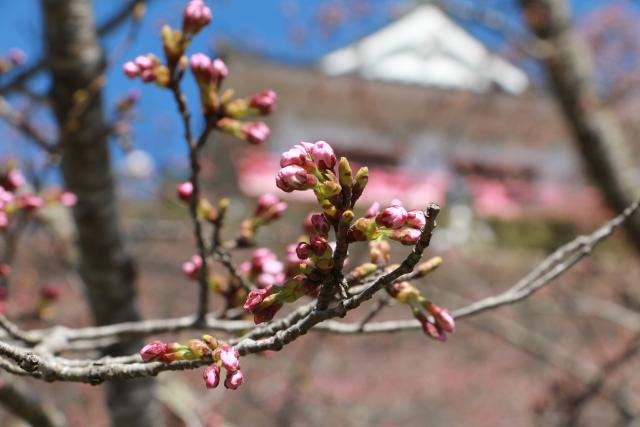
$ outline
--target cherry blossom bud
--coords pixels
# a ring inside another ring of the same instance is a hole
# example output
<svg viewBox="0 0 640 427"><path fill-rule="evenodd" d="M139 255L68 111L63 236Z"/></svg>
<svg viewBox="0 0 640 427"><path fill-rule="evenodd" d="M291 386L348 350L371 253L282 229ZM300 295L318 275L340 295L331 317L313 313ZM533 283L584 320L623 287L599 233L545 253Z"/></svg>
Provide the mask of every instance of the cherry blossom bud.
<svg viewBox="0 0 640 427"><path fill-rule="evenodd" d="M48 283L41 288L40 292L40 296L44 299L49 301L53 301L57 300L60 296L62 292L62 285L55 283Z"/></svg>
<svg viewBox="0 0 640 427"><path fill-rule="evenodd" d="M355 183L352 190L352 203L358 200L362 194L368 182L369 172L367 167L361 167L356 174L354 179Z"/></svg>
<svg viewBox="0 0 640 427"><path fill-rule="evenodd" d="M348 234L349 241L365 241L374 240L380 237L381 234L378 228L374 219L370 218L360 218L350 226Z"/></svg>
<svg viewBox="0 0 640 427"><path fill-rule="evenodd" d="M229 72L227 67L223 60L216 58L212 63L213 79L219 84L228 76Z"/></svg>
<svg viewBox="0 0 640 427"><path fill-rule="evenodd" d="M7 174L2 184L4 188L8 191L13 192L24 185L26 180L20 171L16 169L11 169Z"/></svg>
<svg viewBox="0 0 640 427"><path fill-rule="evenodd" d="M374 202L369 208L363 217L368 218L375 218L380 212L380 206L379 202Z"/></svg>
<svg viewBox="0 0 640 427"><path fill-rule="evenodd" d="M16 48L12 48L9 52L8 57L12 64L17 66L22 65L26 62L27 58L26 54L25 53L22 49Z"/></svg>
<svg viewBox="0 0 640 427"><path fill-rule="evenodd" d="M244 380L243 373L239 370L234 371L227 371L227 375L224 384L224 386L228 389L236 390L239 386L243 384Z"/></svg>
<svg viewBox="0 0 640 427"><path fill-rule="evenodd" d="M333 170L337 161L336 156L332 148L329 144L324 141L319 141L314 143L308 151L315 164L322 170Z"/></svg>
<svg viewBox="0 0 640 427"><path fill-rule="evenodd" d="M263 144L266 140L270 134L270 130L268 126L263 122L247 122L242 125L241 131L247 141L252 144L257 145Z"/></svg>
<svg viewBox="0 0 640 427"><path fill-rule="evenodd" d="M198 82L202 84L206 84L210 82L213 78L214 73L213 71L212 62L208 55L201 53L196 53L191 56L190 63L191 70L195 77Z"/></svg>
<svg viewBox="0 0 640 427"><path fill-rule="evenodd" d="M135 78L136 77L140 74L140 69L134 62L130 61L127 61L123 66L123 71L127 77L131 78Z"/></svg>
<svg viewBox="0 0 640 427"><path fill-rule="evenodd" d="M299 166L310 172L315 169L315 165L309 156L309 155L303 145L297 144L292 148L282 154L280 162L280 166L283 167L294 165Z"/></svg>
<svg viewBox="0 0 640 427"><path fill-rule="evenodd" d="M144 69L146 70L142 70L140 76L142 80L146 83L152 82L156 80L157 76L156 72L152 69Z"/></svg>
<svg viewBox="0 0 640 427"><path fill-rule="evenodd" d="M323 237L316 235L311 238L310 248L313 253L317 256L321 256L325 255L328 251L333 252L327 240Z"/></svg>
<svg viewBox="0 0 640 427"><path fill-rule="evenodd" d="M182 268L183 273L189 278L194 279L198 278L198 274L200 270L203 266L203 261L200 255L193 255L190 260L183 263Z"/></svg>
<svg viewBox="0 0 640 427"><path fill-rule="evenodd" d="M205 384L207 388L215 388L218 386L220 378L220 369L218 365L214 364L208 366L203 373L203 379L205 380Z"/></svg>
<svg viewBox="0 0 640 427"><path fill-rule="evenodd" d="M453 317L450 312L446 309L436 305L430 302L426 302L423 306L434 318L437 324L445 331L451 333L455 332L455 321Z"/></svg>
<svg viewBox="0 0 640 427"><path fill-rule="evenodd" d="M44 203L42 199L36 195L30 194L24 194L19 197L18 201L18 205L23 209L30 211L34 211L42 207Z"/></svg>
<svg viewBox="0 0 640 427"><path fill-rule="evenodd" d="M75 205L78 200L77 196L74 193L66 191L61 193L60 192L59 200L62 205L67 207L71 207Z"/></svg>
<svg viewBox="0 0 640 427"><path fill-rule="evenodd" d="M300 242L297 246L296 249L296 253L298 258L302 260L308 259L311 251L311 247L308 243L304 242Z"/></svg>
<svg viewBox="0 0 640 427"><path fill-rule="evenodd" d="M177 190L177 194L180 199L186 202L190 201L194 190L193 185L191 181L185 181L177 186L176 188Z"/></svg>
<svg viewBox="0 0 640 427"><path fill-rule="evenodd" d="M200 0L191 0L185 8L183 16L183 31L187 33L196 34L212 20L212 14L210 8L205 5L204 1Z"/></svg>
<svg viewBox="0 0 640 427"><path fill-rule="evenodd" d="M161 357L171 350L167 343L159 341L153 341L142 348L139 353L143 361L148 362L156 359Z"/></svg>
<svg viewBox="0 0 640 427"><path fill-rule="evenodd" d="M138 67L140 71L151 70L154 66L155 65L153 59L148 55L139 55L133 60L134 64Z"/></svg>
<svg viewBox="0 0 640 427"><path fill-rule="evenodd" d="M405 223L407 219L408 213L403 207L399 206L389 206L376 216L376 223L382 226L393 229L398 229L402 227Z"/></svg>
<svg viewBox="0 0 640 427"><path fill-rule="evenodd" d="M291 192L295 190L303 190L312 189L317 184L317 180L313 175L309 174L300 166L291 165L283 168L279 171L276 177L276 183L277 187L286 192Z"/></svg>
<svg viewBox="0 0 640 427"><path fill-rule="evenodd" d="M253 215L260 218L267 223L280 217L288 207L287 203L280 201L277 196L270 194L264 194L258 198L256 208Z"/></svg>
<svg viewBox="0 0 640 427"><path fill-rule="evenodd" d="M275 109L276 102L277 98L277 94L272 90L264 90L256 95L252 96L249 102L250 107L257 109L261 114L266 115L272 113Z"/></svg>
<svg viewBox="0 0 640 427"><path fill-rule="evenodd" d="M315 213L310 215L310 221L313 232L312 234L315 234L327 238L330 231L331 226L324 214Z"/></svg>
<svg viewBox="0 0 640 427"><path fill-rule="evenodd" d="M230 371L236 371L239 367L239 352L234 348L228 344L224 344L216 349L216 353L225 368Z"/></svg>
<svg viewBox="0 0 640 427"><path fill-rule="evenodd" d="M421 236L421 231L417 229L409 228L405 228L403 229L399 229L395 230L388 236L393 240L397 241L404 245L412 245L416 244L419 240Z"/></svg>
<svg viewBox="0 0 640 427"><path fill-rule="evenodd" d="M5 263L0 263L0 277L8 277L11 273L11 266Z"/></svg>
<svg viewBox="0 0 640 427"><path fill-rule="evenodd" d="M406 225L413 228L421 230L426 224L426 218L424 212L420 210L412 210L407 213Z"/></svg>

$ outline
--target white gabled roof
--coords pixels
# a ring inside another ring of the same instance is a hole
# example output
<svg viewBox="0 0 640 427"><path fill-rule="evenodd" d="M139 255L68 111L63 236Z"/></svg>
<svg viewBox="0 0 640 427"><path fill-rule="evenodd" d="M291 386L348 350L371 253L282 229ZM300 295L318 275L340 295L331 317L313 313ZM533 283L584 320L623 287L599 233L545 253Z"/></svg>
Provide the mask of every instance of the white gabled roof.
<svg viewBox="0 0 640 427"><path fill-rule="evenodd" d="M423 5L378 31L344 48L331 52L322 58L319 65L321 70L330 75L357 74L366 79L399 82L410 84L427 85L484 92L496 86L509 93L517 94L525 91L529 83L525 73L499 56L492 53L479 41L473 37L457 24L438 8L432 5Z"/></svg>

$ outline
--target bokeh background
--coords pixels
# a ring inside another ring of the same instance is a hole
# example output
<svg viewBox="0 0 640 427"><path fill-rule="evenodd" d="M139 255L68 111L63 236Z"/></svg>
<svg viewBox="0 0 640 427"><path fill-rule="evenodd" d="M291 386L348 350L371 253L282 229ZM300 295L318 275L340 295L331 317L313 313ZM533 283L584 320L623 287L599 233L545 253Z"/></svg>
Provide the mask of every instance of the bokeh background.
<svg viewBox="0 0 640 427"><path fill-rule="evenodd" d="M529 39L517 3L507 0L425 2L409 0L210 0L215 19L189 50L223 57L231 73L225 85L246 96L268 87L278 93L278 109L267 121L273 133L259 149L222 136L210 142L202 165L206 194L213 199L226 195L232 199L228 229L234 229L261 193L275 192L291 204L283 220L257 236L258 245L272 247L280 256L299 235L304 217L314 207L310 200L277 191L274 180L279 154L299 141L326 140L356 164L370 166L371 180L360 209L400 197L408 208L422 208L431 200L443 205L443 217L429 253L444 257L444 265L419 285L423 292L451 309L509 287L557 247L614 215L590 177L584 172L583 161L547 83L544 70L524 47ZM640 364L634 354L610 367L637 331L639 322L624 324L614 310L620 307L640 317L640 265L630 244L620 232L551 287L525 302L463 322L447 344L435 343L418 332L345 338L312 333L278 353L249 357L242 361L247 383L237 391L205 390L197 373L169 373L159 376L160 394L170 425L289 426L461 426L637 425L640 408ZM120 66L135 55L161 51L159 29L165 22L178 26L184 1L149 0L145 17L139 27L125 21L102 39L111 66L106 73L105 103L116 128L112 138L123 220L130 248L139 265L141 308L146 318L189 314L196 294L195 285L184 278L179 265L195 251L186 210L174 197L175 184L189 176L186 150L171 93L125 78ZM573 24L593 54L597 89L623 127L637 162L640 125L640 2L628 0L571 0ZM65 213L52 212L56 235L34 231L23 241L15 267L16 301L8 310L29 324L85 325L91 317L82 302L82 286L69 268L74 258L72 227ZM0 56L18 47L28 55L27 68L43 55L43 33L38 1L0 2ZM36 384L68 417L72 426L108 426L100 388L80 384ZM50 184L59 183L59 176L43 155L10 126L0 122L0 161L15 160ZM6 97L43 129L51 129L53 119L41 99L51 83L44 71L27 80L22 91ZM33 291L51 281L63 284L64 298L34 318ZM98 25L119 10L125 1L94 1ZM139 99L132 114L117 116L115 104L133 92ZM379 319L410 318L408 311L391 305ZM187 78L186 93L193 111L199 109L195 84ZM575 401L591 384L579 372L603 383L582 401ZM20 70L0 75L0 89ZM249 249L238 254L238 261L250 257ZM2 426L16 421L4 413ZM355 251L353 265L364 255Z"/></svg>

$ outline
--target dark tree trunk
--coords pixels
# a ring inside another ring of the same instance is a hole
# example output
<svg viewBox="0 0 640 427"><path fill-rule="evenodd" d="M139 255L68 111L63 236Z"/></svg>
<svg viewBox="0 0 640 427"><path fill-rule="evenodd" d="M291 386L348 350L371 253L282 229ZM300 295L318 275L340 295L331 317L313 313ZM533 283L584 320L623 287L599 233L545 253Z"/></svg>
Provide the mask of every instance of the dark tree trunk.
<svg viewBox="0 0 640 427"><path fill-rule="evenodd" d="M140 319L135 300L135 267L125 248L119 224L118 211L106 132L106 123L98 80L103 70L104 58L96 32L91 0L41 0L50 68L53 80L50 98L59 126L60 143L63 149L62 172L66 187L79 197L73 212L76 225L79 253L79 272L86 286L88 298L96 323L100 325ZM157 426L152 379L110 382L106 386L107 400L113 426ZM109 348L108 355L134 354L143 344L138 341L129 341Z"/></svg>
<svg viewBox="0 0 640 427"><path fill-rule="evenodd" d="M616 212L620 212L634 201L640 194L640 181L630 149L620 126L604 106L595 89L594 72L589 51L572 26L569 8L566 0L520 0L520 4L529 27L536 36L546 43L540 47L543 54L542 62L545 66L552 88L581 152L588 171L603 193L607 202ZM633 243L640 251L640 216L636 215L624 222Z"/></svg>

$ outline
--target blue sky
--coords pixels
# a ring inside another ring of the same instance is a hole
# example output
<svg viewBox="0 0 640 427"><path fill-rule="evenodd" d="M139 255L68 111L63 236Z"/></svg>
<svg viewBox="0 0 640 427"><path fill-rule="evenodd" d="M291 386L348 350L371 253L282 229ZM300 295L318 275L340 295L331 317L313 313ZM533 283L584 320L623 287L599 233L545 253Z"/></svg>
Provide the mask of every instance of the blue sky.
<svg viewBox="0 0 640 427"><path fill-rule="evenodd" d="M311 63L324 54L359 38L385 25L410 4L409 0L207 0L214 13L213 22L192 45L190 52L209 51L217 41L225 40L231 45L262 54L272 59L300 66ZM125 78L121 71L121 63L138 54L161 51L158 33L161 25L166 23L179 27L184 0L151 0L139 37L109 72L105 94L107 105L111 105L130 88L135 87L141 91L140 113L135 128L136 145L152 153L161 163L184 151L184 142L180 140L180 129L168 91ZM38 0L0 1L0 23L3 29L3 36L0 40L0 54L4 54L12 47L21 47L32 59L41 55L43 34ZM451 0L455 4L487 5L503 12L517 25L519 20L514 0ZM95 0L96 20L101 22L124 4L126 0ZM503 42L500 35L472 23L464 22L465 26L475 35L496 48ZM346 24L340 25L331 32L321 25L319 16L331 16L331 5L341 6ZM578 20L609 0L575 0L571 2ZM13 138L3 138L0 142L0 154L24 154L24 144ZM124 25L105 39L105 48L108 54L124 39L129 26ZM195 88L189 77L186 82L186 90L193 109L198 110ZM42 92L47 86L49 80L44 76L34 81L34 87ZM0 132L6 133L6 128L0 127Z"/></svg>

